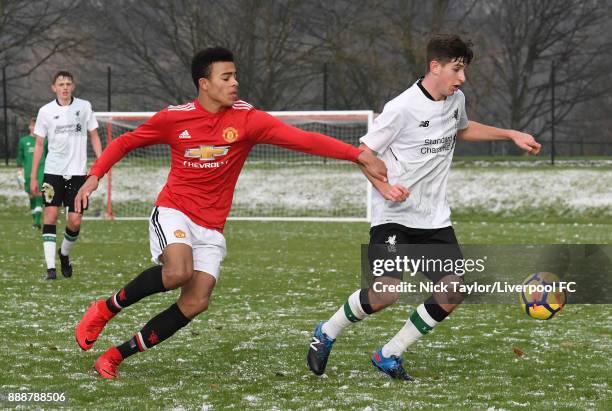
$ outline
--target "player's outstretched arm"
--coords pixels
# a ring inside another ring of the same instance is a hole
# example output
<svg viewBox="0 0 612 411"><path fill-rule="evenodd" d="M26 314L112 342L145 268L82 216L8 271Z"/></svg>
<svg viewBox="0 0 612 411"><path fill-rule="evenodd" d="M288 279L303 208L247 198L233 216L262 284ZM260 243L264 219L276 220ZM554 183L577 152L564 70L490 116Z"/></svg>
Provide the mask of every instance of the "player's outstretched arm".
<svg viewBox="0 0 612 411"><path fill-rule="evenodd" d="M366 168L360 165L362 171L366 177L374 187L386 200L397 202L402 202L406 200L410 194L409 190L405 187L399 184L392 185L386 181L383 181L372 176ZM361 144L360 149L363 152L368 152L374 155L374 153L366 144Z"/></svg>
<svg viewBox="0 0 612 411"><path fill-rule="evenodd" d="M481 141L504 140L511 140L520 148L526 151L527 153L535 155L540 154L541 146L531 135L515 130L503 129L485 125L474 121L468 121L468 127L458 132L458 137L467 141Z"/></svg>
<svg viewBox="0 0 612 411"><path fill-rule="evenodd" d="M387 183L387 169L385 164L370 150L365 150L363 149L357 159L357 163L364 173L365 175L370 177L377 181Z"/></svg>
<svg viewBox="0 0 612 411"><path fill-rule="evenodd" d="M75 198L74 203L75 212L81 213L83 209L87 208L90 195L98 188L98 184L99 180L97 176L91 174L86 180L79 190Z"/></svg>
<svg viewBox="0 0 612 411"><path fill-rule="evenodd" d="M356 163L368 171L371 177L381 181L387 181L386 176L387 172L385 164L371 152L365 152L351 145L326 135L313 132L308 132L286 124L266 113L258 110L253 110L250 114L248 125L248 134L255 143L274 144L289 149L319 156L351 161Z"/></svg>

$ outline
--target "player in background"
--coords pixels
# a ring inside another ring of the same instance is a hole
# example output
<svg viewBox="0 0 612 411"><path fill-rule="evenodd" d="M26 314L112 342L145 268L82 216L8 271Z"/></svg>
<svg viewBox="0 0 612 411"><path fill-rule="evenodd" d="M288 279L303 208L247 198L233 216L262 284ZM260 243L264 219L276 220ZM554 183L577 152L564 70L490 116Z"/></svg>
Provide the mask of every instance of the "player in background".
<svg viewBox="0 0 612 411"><path fill-rule="evenodd" d="M156 144L168 144L171 149L171 166L167 181L158 197L150 219L149 236L152 260L158 264L147 269L106 299L93 302L75 329L77 342L83 350L89 350L108 321L124 309L150 295L180 288L180 295L176 303L154 317L124 343L110 348L95 361L94 368L104 378L116 378L118 365L128 357L152 347L170 337L208 307L226 252L226 245L223 230L231 206L235 185L243 165L251 149L257 144L271 144L311 154L355 162L364 168L373 179L386 179L386 170L383 162L371 153L324 135L294 128L238 99L238 80L232 53L223 47L199 51L192 59L192 78L198 93L197 99L185 104L165 108L135 130L124 134L111 142L90 170L88 179L75 198L77 211L88 203L88 198L97 187L99 180L120 159L135 148Z"/></svg>
<svg viewBox="0 0 612 411"><path fill-rule="evenodd" d="M372 205L372 217L368 255L370 266L383 248L391 257L398 244L437 244L448 254L436 258L462 259L450 218L450 210L446 195L447 178L457 137L468 141L511 140L519 147L531 154L538 154L541 147L530 134L492 127L468 120L465 108L465 98L460 88L466 80L466 69L473 57L472 45L455 35L436 35L429 41L427 48L428 71L426 75L397 97L386 104L382 113L374 120L373 126L361 140L363 149L377 153L388 167L388 182L377 181L364 172L374 186ZM449 292L432 295L414 310L401 330L372 356L372 362L375 367L393 378L404 380L412 380L404 369L402 355L406 349L446 318L463 300L464 296L449 287ZM334 342L343 330L394 303L399 297L400 293L382 292L378 293L371 287L356 290L332 317L316 326L307 357L308 367L317 375L323 374ZM462 282L462 278L453 272L424 271L425 275L434 283ZM391 270L383 273L379 280L380 284L394 285L400 283L403 273Z"/></svg>
<svg viewBox="0 0 612 411"><path fill-rule="evenodd" d="M31 193L30 186L30 180L34 149L35 149L36 139L33 135L35 124L35 118L30 118L28 125L29 134L21 137L19 140L18 149L16 160L17 166L21 167L19 171L20 175L20 185L22 180L24 190L29 196L30 209L33 219L32 228L41 230L41 220L43 200L40 193L35 194ZM38 185L42 184L43 178L43 169L39 168L37 176ZM48 146L45 143L41 157L41 161L44 163Z"/></svg>
<svg viewBox="0 0 612 411"><path fill-rule="evenodd" d="M74 208L74 197L85 180L87 168L87 141L88 131L95 156L99 157L101 153L101 143L97 132L98 124L90 102L72 96L75 86L72 73L65 71L60 71L53 76L51 88L57 97L39 110L34 131L36 139L30 179L30 189L33 194L39 193L39 185L36 178L46 139L48 151L44 166L44 175L42 189L44 204L43 227L42 234L44 255L47 268L46 280L56 279L55 257L56 247L56 228L60 206L68 207L64 237L58 254L60 259L62 275L67 278L71 277L73 271L69 258L69 254L79 235L83 211L76 212Z"/></svg>

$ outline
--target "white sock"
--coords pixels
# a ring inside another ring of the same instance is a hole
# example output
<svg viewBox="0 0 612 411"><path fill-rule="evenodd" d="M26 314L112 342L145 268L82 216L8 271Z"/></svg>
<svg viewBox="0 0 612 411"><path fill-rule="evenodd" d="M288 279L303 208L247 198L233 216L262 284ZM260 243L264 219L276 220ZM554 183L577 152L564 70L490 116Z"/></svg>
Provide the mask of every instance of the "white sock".
<svg viewBox="0 0 612 411"><path fill-rule="evenodd" d="M77 230L76 235L71 235L75 233L70 234L67 232L64 233L64 238L61 245L61 254L65 256L68 256L72 247L73 247L78 237L78 232Z"/></svg>
<svg viewBox="0 0 612 411"><path fill-rule="evenodd" d="M48 269L55 268L55 263L56 241L56 234L43 234L43 245L44 255L46 263Z"/></svg>
<svg viewBox="0 0 612 411"><path fill-rule="evenodd" d="M322 325L322 331L331 338L335 339L347 327L356 322L363 320L368 316L362 308L359 297L361 290L356 291L350 295L346 303L326 322Z"/></svg>
<svg viewBox="0 0 612 411"><path fill-rule="evenodd" d="M399 331L382 349L382 354L385 358L394 355L399 357L405 352L407 348L427 333L438 324L429 314L426 309L424 304L420 304L417 308Z"/></svg>

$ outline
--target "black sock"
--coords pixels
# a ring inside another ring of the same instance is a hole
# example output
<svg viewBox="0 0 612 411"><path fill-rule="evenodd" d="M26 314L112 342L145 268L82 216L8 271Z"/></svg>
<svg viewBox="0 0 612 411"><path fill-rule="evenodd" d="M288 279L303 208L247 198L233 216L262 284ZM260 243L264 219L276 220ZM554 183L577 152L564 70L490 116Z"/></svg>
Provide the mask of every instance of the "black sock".
<svg viewBox="0 0 612 411"><path fill-rule="evenodd" d="M156 265L145 270L124 287L107 299L106 304L108 308L111 312L118 313L121 309L129 306L135 303L145 297L159 292L168 291L163 287L162 276L162 266Z"/></svg>
<svg viewBox="0 0 612 411"><path fill-rule="evenodd" d="M368 291L370 289L364 288L360 291L359 297L360 303L364 312L369 315L373 314L374 312L369 302L369 298Z"/></svg>
<svg viewBox="0 0 612 411"><path fill-rule="evenodd" d="M43 227L42 231L43 237L46 235L51 235L55 236L56 234L56 225L46 224L44 224Z"/></svg>
<svg viewBox="0 0 612 411"><path fill-rule="evenodd" d="M117 348L124 359L140 351L143 351L160 343L173 335L177 331L188 324L191 320L183 314L176 303L153 318L135 335L131 339L120 345Z"/></svg>
<svg viewBox="0 0 612 411"><path fill-rule="evenodd" d="M424 305L427 312L431 317L431 318L437 322L441 322L450 314L444 310L437 302L433 295L425 301Z"/></svg>

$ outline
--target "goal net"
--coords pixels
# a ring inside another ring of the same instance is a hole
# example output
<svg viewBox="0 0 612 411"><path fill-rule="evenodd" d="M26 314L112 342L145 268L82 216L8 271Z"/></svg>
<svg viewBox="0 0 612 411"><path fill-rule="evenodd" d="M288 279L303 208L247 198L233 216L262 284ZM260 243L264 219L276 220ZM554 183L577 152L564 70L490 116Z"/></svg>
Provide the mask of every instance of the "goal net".
<svg viewBox="0 0 612 411"><path fill-rule="evenodd" d="M245 164L236 187L230 219L276 220L369 221L369 184L357 167L349 162L318 157L297 152L271 145L261 144L254 147ZM155 145L134 150L114 166L101 183L98 192L92 199L88 216L124 219L148 218L157 195L165 183L170 164L170 148L165 145ZM372 111L307 111L303 112L269 112L282 121L305 130L326 134L358 147L360 137L365 135L372 121L373 115ZM103 146L126 132L134 129L155 113L103 112L95 114L100 125L98 129Z"/></svg>

